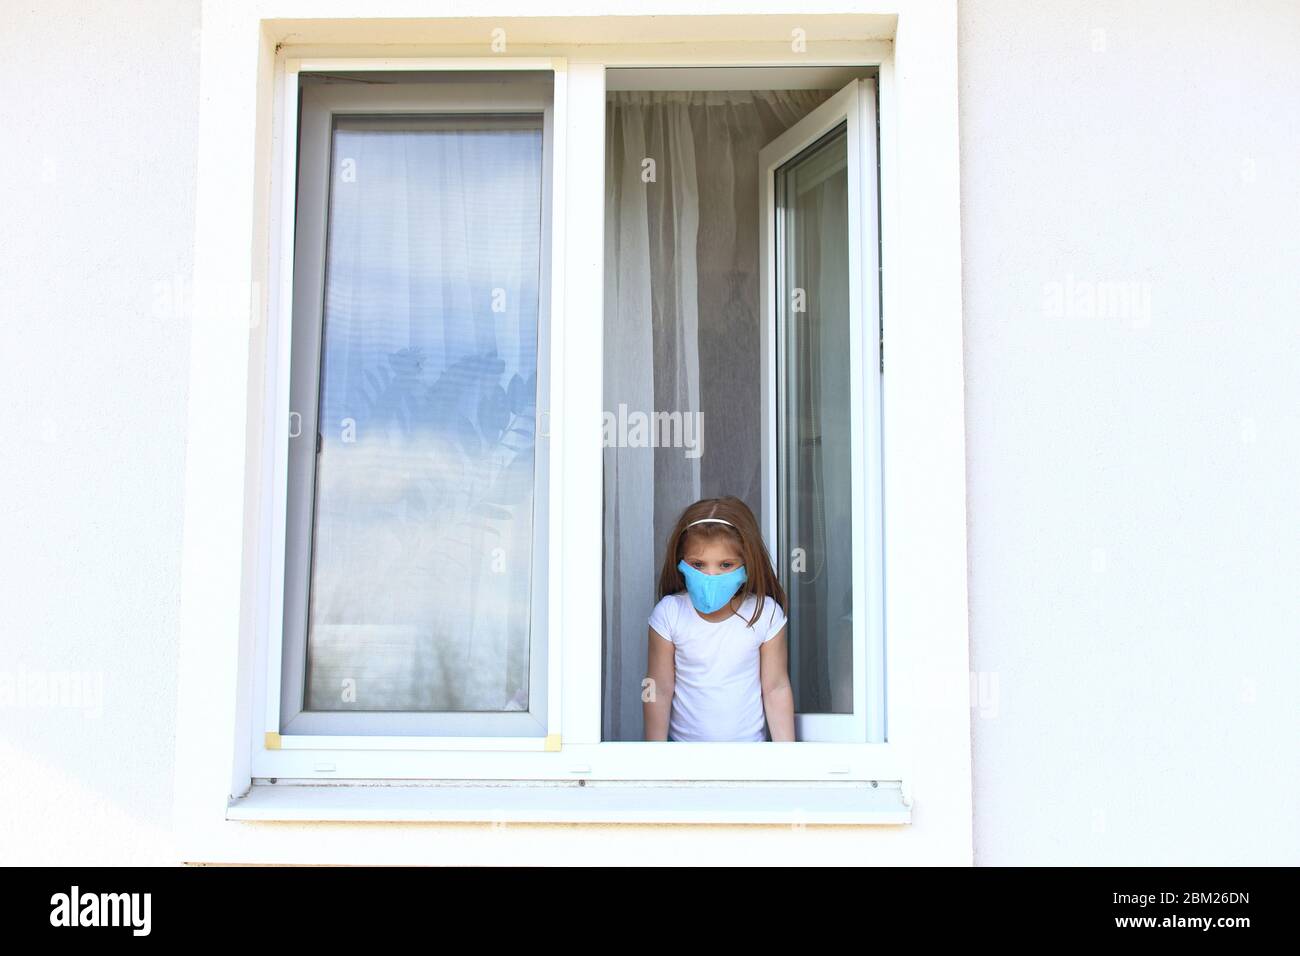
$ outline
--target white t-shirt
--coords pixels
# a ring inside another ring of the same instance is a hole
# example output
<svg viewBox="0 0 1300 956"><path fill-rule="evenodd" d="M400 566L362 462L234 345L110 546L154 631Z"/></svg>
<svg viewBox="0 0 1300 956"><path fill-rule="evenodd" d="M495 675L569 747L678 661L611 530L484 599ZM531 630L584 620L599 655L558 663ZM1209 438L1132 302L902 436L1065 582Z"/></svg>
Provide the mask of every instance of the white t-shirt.
<svg viewBox="0 0 1300 956"><path fill-rule="evenodd" d="M762 614L752 627L746 626L757 604L753 595L746 596L737 614L717 623L702 619L692 604L688 592L684 591L663 597L652 611L648 625L675 645L675 679L669 731L671 741L763 741L767 739L761 692L759 646L777 635L786 622L786 615L778 602L769 595L764 601Z"/></svg>

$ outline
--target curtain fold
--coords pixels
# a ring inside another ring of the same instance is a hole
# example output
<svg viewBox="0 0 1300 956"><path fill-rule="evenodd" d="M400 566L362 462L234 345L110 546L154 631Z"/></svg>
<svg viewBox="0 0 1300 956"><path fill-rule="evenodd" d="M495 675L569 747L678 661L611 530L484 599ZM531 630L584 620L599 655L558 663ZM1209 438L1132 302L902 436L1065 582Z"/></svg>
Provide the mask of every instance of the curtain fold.
<svg viewBox="0 0 1300 956"><path fill-rule="evenodd" d="M604 740L643 740L642 682L647 664L647 628L666 539L681 509L700 498L734 493L760 514L761 492L758 155L761 148L834 93L834 89L774 91L612 91L607 96L604 364L605 413L620 424L604 451ZM636 413L680 415L677 447L640 446L635 428L620 425Z"/></svg>

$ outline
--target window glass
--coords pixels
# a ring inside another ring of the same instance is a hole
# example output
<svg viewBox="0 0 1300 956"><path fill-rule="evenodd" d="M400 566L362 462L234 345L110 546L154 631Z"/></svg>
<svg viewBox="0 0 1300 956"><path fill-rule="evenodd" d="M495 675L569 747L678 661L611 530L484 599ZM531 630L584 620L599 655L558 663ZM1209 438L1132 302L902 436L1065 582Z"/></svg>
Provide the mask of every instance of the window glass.
<svg viewBox="0 0 1300 956"><path fill-rule="evenodd" d="M843 123L776 170L775 184L778 261L776 299L782 311L778 322L777 475L778 552L782 561L781 575L789 596L790 676L798 713L853 713L853 666L852 441L850 391L850 332L847 125Z"/></svg>
<svg viewBox="0 0 1300 956"><path fill-rule="evenodd" d="M313 509L305 700L306 710L482 712L526 710L529 706L530 600L533 580L534 478L543 156L542 116L495 115L453 117L337 116L332 131L320 369L318 447Z"/></svg>

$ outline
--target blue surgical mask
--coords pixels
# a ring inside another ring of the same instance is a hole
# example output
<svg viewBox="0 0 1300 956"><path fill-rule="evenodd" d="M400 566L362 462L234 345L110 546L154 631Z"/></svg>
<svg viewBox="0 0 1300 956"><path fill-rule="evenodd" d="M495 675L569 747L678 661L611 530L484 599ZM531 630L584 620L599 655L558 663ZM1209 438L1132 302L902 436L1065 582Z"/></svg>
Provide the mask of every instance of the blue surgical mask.
<svg viewBox="0 0 1300 956"><path fill-rule="evenodd" d="M727 573L715 575L707 574L689 565L685 560L681 560L677 566L684 576L687 590L694 606L700 612L706 614L717 611L727 604L747 578L746 570L743 565Z"/></svg>

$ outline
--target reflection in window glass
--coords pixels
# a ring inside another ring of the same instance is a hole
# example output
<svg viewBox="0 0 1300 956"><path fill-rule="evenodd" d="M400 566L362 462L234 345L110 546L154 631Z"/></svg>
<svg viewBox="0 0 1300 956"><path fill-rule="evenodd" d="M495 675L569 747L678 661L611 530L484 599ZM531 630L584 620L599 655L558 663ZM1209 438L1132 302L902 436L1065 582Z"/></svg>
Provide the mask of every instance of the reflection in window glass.
<svg viewBox="0 0 1300 956"><path fill-rule="evenodd" d="M848 233L847 125L842 124L775 171L778 234L778 328L777 471L778 552L789 601L790 673L797 713L853 713L853 593L850 364Z"/></svg>
<svg viewBox="0 0 1300 956"><path fill-rule="evenodd" d="M307 710L416 711L512 711L528 709L542 178L542 117L486 116L425 118L337 117L332 137L319 410L319 445L314 503L305 704Z"/></svg>

